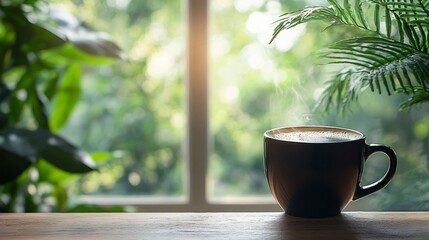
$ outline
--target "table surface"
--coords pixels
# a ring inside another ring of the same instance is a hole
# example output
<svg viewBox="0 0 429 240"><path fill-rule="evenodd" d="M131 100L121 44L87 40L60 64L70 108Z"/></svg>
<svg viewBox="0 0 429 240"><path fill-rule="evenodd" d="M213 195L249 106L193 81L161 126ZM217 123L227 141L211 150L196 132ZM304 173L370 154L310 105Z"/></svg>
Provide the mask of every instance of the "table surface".
<svg viewBox="0 0 429 240"><path fill-rule="evenodd" d="M18 214L8 213L0 214L0 239L155 239L308 239L429 239L429 212L346 212L336 217L317 219L306 219L288 216L282 213L45 213L22 213Z"/></svg>

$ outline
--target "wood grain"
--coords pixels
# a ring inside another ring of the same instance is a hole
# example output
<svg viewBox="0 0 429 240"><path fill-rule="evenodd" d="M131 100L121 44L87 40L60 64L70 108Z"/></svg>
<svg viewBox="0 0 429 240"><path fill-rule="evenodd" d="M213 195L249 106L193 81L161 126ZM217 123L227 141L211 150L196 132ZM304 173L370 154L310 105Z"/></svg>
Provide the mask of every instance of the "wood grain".
<svg viewBox="0 0 429 240"><path fill-rule="evenodd" d="M40 213L0 214L0 239L155 239L308 239L429 239L429 212L347 212L335 217L320 219L306 219L288 216L282 213L58 213L44 214Z"/></svg>

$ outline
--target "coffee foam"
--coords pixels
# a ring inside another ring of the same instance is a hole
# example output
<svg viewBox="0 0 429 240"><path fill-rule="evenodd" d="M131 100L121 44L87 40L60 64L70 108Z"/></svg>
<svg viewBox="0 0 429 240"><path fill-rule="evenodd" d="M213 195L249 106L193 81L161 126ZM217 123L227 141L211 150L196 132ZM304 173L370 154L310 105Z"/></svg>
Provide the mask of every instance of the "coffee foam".
<svg viewBox="0 0 429 240"><path fill-rule="evenodd" d="M293 132L280 132L271 134L275 138L279 140L295 142L319 143L328 143L343 142L347 141L356 140L363 137L355 133L349 132L344 132L322 131L297 131Z"/></svg>

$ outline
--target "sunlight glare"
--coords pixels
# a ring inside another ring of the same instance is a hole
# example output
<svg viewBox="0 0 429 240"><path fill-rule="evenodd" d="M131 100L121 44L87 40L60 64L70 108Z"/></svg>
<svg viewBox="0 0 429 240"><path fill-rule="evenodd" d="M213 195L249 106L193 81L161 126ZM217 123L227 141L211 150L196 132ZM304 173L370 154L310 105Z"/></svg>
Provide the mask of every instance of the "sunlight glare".
<svg viewBox="0 0 429 240"><path fill-rule="evenodd" d="M305 32L306 26L305 24L301 24L291 29L285 30L280 33L274 41L273 43L278 51L282 52L286 52L289 51Z"/></svg>
<svg viewBox="0 0 429 240"><path fill-rule="evenodd" d="M254 69L264 69L268 64L272 62L270 58L267 54L265 50L261 45L257 44L248 44L241 52L241 54L244 60L245 58L247 62L250 67Z"/></svg>
<svg viewBox="0 0 429 240"><path fill-rule="evenodd" d="M141 179L139 174L135 172L131 172L128 176L128 180L129 182L132 186L136 186L140 184L141 180Z"/></svg>
<svg viewBox="0 0 429 240"><path fill-rule="evenodd" d="M106 2L108 6L121 10L122 9L126 9L128 6L131 0L107 0Z"/></svg>
<svg viewBox="0 0 429 240"><path fill-rule="evenodd" d="M224 88L222 92L223 92L222 96L221 97L224 102L233 102L237 100L239 96L240 92L239 93L239 88L236 86L228 86Z"/></svg>
<svg viewBox="0 0 429 240"><path fill-rule="evenodd" d="M257 11L252 13L247 20L246 25L246 30L257 38L259 42L266 46L268 46L269 41L271 37L272 31L271 27L273 19L275 19L273 17L266 13Z"/></svg>
<svg viewBox="0 0 429 240"><path fill-rule="evenodd" d="M240 12L246 12L251 10L260 8L265 2L265 0L238 0L236 1L235 2L235 9Z"/></svg>

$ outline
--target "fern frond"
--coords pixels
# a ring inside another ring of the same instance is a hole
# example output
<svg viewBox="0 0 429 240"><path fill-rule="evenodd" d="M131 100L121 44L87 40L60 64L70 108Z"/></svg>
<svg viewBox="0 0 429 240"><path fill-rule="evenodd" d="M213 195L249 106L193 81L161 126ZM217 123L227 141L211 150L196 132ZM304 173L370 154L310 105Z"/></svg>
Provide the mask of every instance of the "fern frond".
<svg viewBox="0 0 429 240"><path fill-rule="evenodd" d="M404 43L396 42L392 40L374 37L362 37L353 39L344 40L332 45L332 46L321 54L327 60L329 64L346 64L350 66L346 73L343 72L335 77L331 83L332 85L327 93L331 93L340 85L332 84L336 81L341 81L341 88L335 94L337 95L344 92L346 76L350 78L349 82L354 81L363 81L358 85L353 85L353 87L347 87L357 92L356 86L363 88L369 87L372 91L376 91L380 93L386 92L389 96L399 89L406 93L415 93L414 89L421 87L425 91L429 93L429 55L421 52ZM342 95L346 102L351 101L350 94ZM328 98L326 102L332 102Z"/></svg>
<svg viewBox="0 0 429 240"><path fill-rule="evenodd" d="M322 95L322 102L326 104L326 108L335 103L340 108L346 108L350 102L355 101L360 93L368 88L381 94L385 92L389 95L397 93L404 93L411 96L400 108L405 108L421 102L429 101L429 0L326 0L331 5L327 7L313 7L282 15L278 21L270 42L272 42L281 31L306 22L322 20L330 23L329 27L344 25L355 27L368 32L367 36L360 36L350 39L343 40L333 44L319 55L327 60L326 64L340 64L349 66L344 70L335 75ZM372 18L367 17L369 12Z"/></svg>
<svg viewBox="0 0 429 240"><path fill-rule="evenodd" d="M406 93L406 91L414 90L413 91L413 95L408 99L402 103L401 102L400 109L401 110L407 109L417 104L421 104L429 101L429 92L425 91L423 88L419 87L420 88L410 89L401 89L400 92Z"/></svg>
<svg viewBox="0 0 429 240"><path fill-rule="evenodd" d="M429 20L429 10L427 5L429 1L415 0L406 0L402 1L388 0L383 1L381 0L370 0L387 8L391 11L396 13L402 18L408 21L419 20Z"/></svg>
<svg viewBox="0 0 429 240"><path fill-rule="evenodd" d="M343 111L347 109L352 102L357 100L359 95L365 88L365 86L361 84L367 81L359 73L358 76L353 68L345 68L333 77L334 78L327 83L327 87L322 94L321 99L315 107L317 109L323 106L325 111L329 111L331 106L336 105L337 111Z"/></svg>
<svg viewBox="0 0 429 240"><path fill-rule="evenodd" d="M374 3L376 8L381 7L385 8L385 19L387 32L387 36L390 37L388 25L388 20L389 22L392 14L397 22L397 29L400 36L400 41L403 42L404 40L404 33L409 40L410 44L417 47L421 50L427 52L429 47L428 39L429 29L428 23L429 19L429 9L427 5L428 1L418 0L404 0L400 1L394 0L370 0L368 1Z"/></svg>
<svg viewBox="0 0 429 240"><path fill-rule="evenodd" d="M321 20L329 21L333 23L338 23L342 21L334 12L332 7L311 7L302 10L284 14L280 16L278 20L276 21L277 25L274 30L270 43L276 38L281 31L289 29L298 25L304 23L312 21Z"/></svg>

